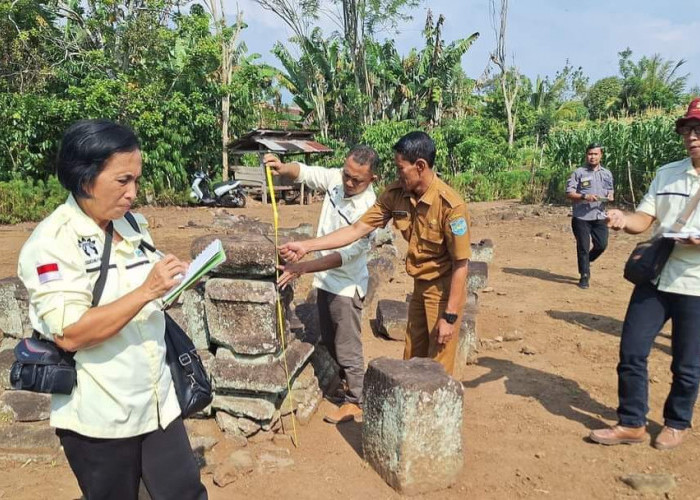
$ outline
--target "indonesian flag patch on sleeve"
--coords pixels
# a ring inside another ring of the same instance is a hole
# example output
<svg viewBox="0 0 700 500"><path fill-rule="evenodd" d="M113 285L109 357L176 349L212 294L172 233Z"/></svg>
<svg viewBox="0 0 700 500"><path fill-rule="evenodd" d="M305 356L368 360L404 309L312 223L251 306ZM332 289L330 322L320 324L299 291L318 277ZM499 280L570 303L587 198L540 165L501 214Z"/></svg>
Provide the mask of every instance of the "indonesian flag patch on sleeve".
<svg viewBox="0 0 700 500"><path fill-rule="evenodd" d="M47 264L37 265L37 272L40 284L44 284L52 281L61 280L62 278L58 264L56 263L51 263Z"/></svg>

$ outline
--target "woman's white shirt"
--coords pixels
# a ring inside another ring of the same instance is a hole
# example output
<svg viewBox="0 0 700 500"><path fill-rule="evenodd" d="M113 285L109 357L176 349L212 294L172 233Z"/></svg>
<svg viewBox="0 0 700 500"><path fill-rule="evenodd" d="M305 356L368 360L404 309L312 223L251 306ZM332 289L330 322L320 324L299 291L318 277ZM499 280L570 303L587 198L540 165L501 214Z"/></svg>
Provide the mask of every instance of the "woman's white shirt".
<svg viewBox="0 0 700 500"><path fill-rule="evenodd" d="M165 427L181 414L168 366L165 361L164 318L160 301L153 301L145 306L120 332L96 346L80 350L75 354L77 384L71 395L52 395L50 424L54 427L68 429L86 436L98 438L118 438L131 437ZM69 195L68 200L38 225L19 253L18 275L29 292L29 315L34 329L51 339L56 335L63 336L63 329L76 322L91 307L92 291L98 276L106 234L80 208L73 197ZM132 291L143 283L157 258L145 254L138 247L142 238L152 244L145 217L134 213L142 233L135 231L124 218L113 221L115 231L123 240L112 245L109 270L100 304L105 305Z"/></svg>

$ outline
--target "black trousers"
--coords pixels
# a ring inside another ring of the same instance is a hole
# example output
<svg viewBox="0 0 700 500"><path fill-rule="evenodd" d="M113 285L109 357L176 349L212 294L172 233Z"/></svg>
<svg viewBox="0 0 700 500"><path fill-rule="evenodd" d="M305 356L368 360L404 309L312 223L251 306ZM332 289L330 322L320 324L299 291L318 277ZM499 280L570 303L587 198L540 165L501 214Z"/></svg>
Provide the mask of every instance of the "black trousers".
<svg viewBox="0 0 700 500"><path fill-rule="evenodd" d="M620 360L617 368L619 405L617 412L620 425L628 427L638 427L646 425L646 415L648 411L648 381L647 360L655 338L669 318L672 322L672 360L671 364L672 382L669 394L666 400L663 413L665 425L676 429L685 429L691 426L694 405L697 398L700 381L700 297L659 291L654 284L637 285L632 294L623 325L620 348Z"/></svg>
<svg viewBox="0 0 700 500"><path fill-rule="evenodd" d="M140 481L142 478L153 500L204 500L208 498L206 489L201 482L199 468L190 445L182 419L179 417L164 430L160 428L150 433L129 438L111 439L102 439L87 437L69 430L61 429L56 430L70 465L77 479L85 500L137 500Z"/></svg>
<svg viewBox="0 0 700 500"><path fill-rule="evenodd" d="M572 229L576 240L578 267L579 274L584 275L590 275L590 263L596 260L605 250L608 243L608 237L609 231L605 220L594 220L590 221L572 217ZM591 249L591 240L593 245Z"/></svg>
<svg viewBox="0 0 700 500"><path fill-rule="evenodd" d="M363 305L363 301L356 292L354 297L347 297L334 294L318 288L317 303L322 341L341 369L341 375L346 379L348 386L346 401L352 403L361 404L364 378L364 360L361 333L361 321Z"/></svg>

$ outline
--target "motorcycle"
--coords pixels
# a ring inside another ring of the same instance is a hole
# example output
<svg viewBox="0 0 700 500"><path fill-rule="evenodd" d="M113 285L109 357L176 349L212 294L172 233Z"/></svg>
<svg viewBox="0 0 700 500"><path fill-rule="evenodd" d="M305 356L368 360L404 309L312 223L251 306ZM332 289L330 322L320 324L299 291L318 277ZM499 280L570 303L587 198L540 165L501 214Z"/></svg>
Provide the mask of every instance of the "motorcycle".
<svg viewBox="0 0 700 500"><path fill-rule="evenodd" d="M242 208L246 206L246 196L240 181L232 180L216 183L210 189L210 180L204 172L197 172L191 186L190 197L193 202L200 205Z"/></svg>

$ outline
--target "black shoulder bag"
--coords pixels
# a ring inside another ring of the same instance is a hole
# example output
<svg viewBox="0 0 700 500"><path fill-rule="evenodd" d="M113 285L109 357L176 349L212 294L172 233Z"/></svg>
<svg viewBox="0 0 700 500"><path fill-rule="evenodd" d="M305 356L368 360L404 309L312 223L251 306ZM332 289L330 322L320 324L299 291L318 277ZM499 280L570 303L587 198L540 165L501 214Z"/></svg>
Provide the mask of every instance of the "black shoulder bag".
<svg viewBox="0 0 700 500"><path fill-rule="evenodd" d="M205 408L212 402L213 397L211 383L200 357L197 353L194 344L182 328L165 312L165 320L166 363L168 363L183 418L188 417ZM131 213L127 212L124 216L134 230L140 233L139 225ZM140 247L142 251L156 252L155 247L142 240Z"/></svg>
<svg viewBox="0 0 700 500"><path fill-rule="evenodd" d="M661 230L657 236L636 245L625 265L624 272L624 278L636 285L647 283L657 278L661 273L675 246L675 240L663 237ZM689 200L679 216L671 227L671 232L680 232L694 211L700 199L700 189L694 196Z"/></svg>
<svg viewBox="0 0 700 500"><path fill-rule="evenodd" d="M14 349L15 360L11 366L10 375L10 381L13 389L44 393L62 394L70 395L77 382L77 377L74 358L74 353L65 351L59 347L53 342L42 338L40 333L35 330L30 338L22 339ZM103 252L100 268L100 272L93 291L92 307L97 306L102 296L108 272L113 233L113 226L111 221L107 227Z"/></svg>

